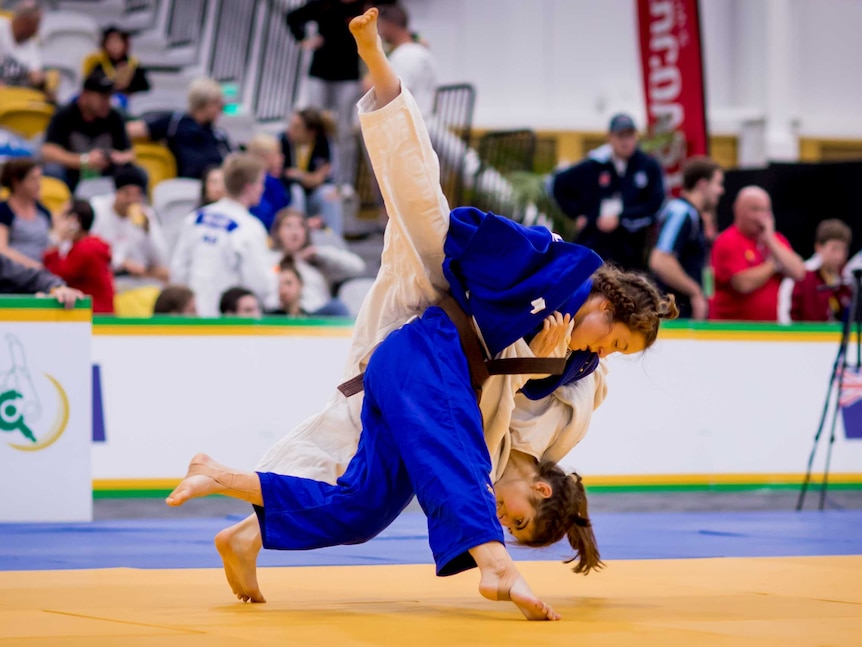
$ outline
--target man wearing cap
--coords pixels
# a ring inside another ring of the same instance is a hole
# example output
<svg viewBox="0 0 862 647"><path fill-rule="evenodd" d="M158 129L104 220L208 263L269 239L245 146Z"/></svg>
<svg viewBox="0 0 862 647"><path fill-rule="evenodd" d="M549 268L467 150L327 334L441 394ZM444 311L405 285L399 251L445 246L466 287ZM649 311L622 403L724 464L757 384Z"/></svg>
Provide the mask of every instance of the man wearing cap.
<svg viewBox="0 0 862 647"><path fill-rule="evenodd" d="M166 282L168 278L168 267L165 241L158 221L152 209L144 204L147 182L144 172L131 164L118 168L114 174L115 193L93 197L90 201L96 216L91 232L110 244L112 249L112 268L118 279L117 284L118 292L124 288L135 287L142 283Z"/></svg>
<svg viewBox="0 0 862 647"><path fill-rule="evenodd" d="M645 270L647 235L665 198L665 191L661 168L658 162L639 148L635 123L629 115L617 114L610 120L608 143L592 151L585 160L559 172L552 178L552 193L565 214L578 222L577 242L591 248L607 261L611 261L629 270Z"/></svg>
<svg viewBox="0 0 862 647"><path fill-rule="evenodd" d="M111 107L111 95L113 91L113 82L100 71L95 71L85 80L82 91L76 99L56 112L49 123L41 153L45 162L44 174L64 180L73 192L84 172L87 176L100 175L112 175L115 167L130 163L134 157L121 114Z"/></svg>

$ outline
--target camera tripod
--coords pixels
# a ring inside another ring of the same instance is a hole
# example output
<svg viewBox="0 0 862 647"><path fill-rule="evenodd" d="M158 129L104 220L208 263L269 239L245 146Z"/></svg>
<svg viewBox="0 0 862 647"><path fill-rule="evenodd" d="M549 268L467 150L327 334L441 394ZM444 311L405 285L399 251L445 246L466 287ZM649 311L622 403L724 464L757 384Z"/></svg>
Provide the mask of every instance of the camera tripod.
<svg viewBox="0 0 862 647"><path fill-rule="evenodd" d="M820 485L819 510L824 510L832 452L834 444L837 420L840 413L840 399L844 384L846 371L848 367L848 350L851 334L851 329L855 323L856 346L856 366L849 366L858 372L862 367L862 317L859 312L860 300L860 283L862 283L862 269L855 269L852 273L852 296L850 305L843 318L840 344L831 373L825 401L817 431L814 437L813 445L808 461L806 473L802 484L796 507L797 512L801 510L811 481L813 464L819 442L825 428L825 424L831 408L832 413L829 440L822 483ZM833 390L835 394L833 401Z"/></svg>

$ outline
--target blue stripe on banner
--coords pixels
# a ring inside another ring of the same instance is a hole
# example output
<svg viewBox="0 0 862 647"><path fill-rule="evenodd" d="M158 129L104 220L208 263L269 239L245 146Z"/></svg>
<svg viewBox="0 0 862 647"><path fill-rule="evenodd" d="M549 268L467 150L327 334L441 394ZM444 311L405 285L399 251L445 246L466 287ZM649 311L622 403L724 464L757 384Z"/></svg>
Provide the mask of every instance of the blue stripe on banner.
<svg viewBox="0 0 862 647"><path fill-rule="evenodd" d="M106 442L106 434L104 420L104 411L102 394L100 366L95 363L92 368L92 442Z"/></svg>

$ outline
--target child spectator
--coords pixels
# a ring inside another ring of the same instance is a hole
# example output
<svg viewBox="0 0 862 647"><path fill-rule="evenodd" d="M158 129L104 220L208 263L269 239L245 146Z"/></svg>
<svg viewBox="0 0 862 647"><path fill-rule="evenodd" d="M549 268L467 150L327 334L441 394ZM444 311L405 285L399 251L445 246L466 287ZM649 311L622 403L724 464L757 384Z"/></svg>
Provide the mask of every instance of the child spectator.
<svg viewBox="0 0 862 647"><path fill-rule="evenodd" d="M94 213L89 203L83 200L74 200L58 219L57 230L60 241L60 245L45 252L44 265L51 272L60 277L71 287L79 290L92 298L92 308L94 313L105 313L112 314L114 310L114 290L110 247L101 239L89 234L94 218Z"/></svg>
<svg viewBox="0 0 862 647"><path fill-rule="evenodd" d="M797 282L794 287L791 302L791 318L795 321L823 322L828 321L840 321L851 300L851 287L842 281L842 270L847 261L849 247L852 237L852 233L848 225L837 219L826 219L817 226L815 237L815 252L822 262L818 269L808 270L803 280Z"/></svg>

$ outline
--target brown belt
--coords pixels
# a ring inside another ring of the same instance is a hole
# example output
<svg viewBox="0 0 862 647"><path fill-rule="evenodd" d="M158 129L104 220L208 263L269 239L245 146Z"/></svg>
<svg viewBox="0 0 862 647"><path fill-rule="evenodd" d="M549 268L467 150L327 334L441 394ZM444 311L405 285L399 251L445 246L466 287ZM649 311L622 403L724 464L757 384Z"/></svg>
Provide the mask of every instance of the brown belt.
<svg viewBox="0 0 862 647"><path fill-rule="evenodd" d="M476 393L478 399L485 381L492 375L509 374L543 374L560 375L565 371L566 358L525 358L487 359L481 343L470 318L451 296L446 296L438 305L450 318L458 331L462 349L467 359L472 386ZM338 390L347 398L364 390L364 372L338 386Z"/></svg>

